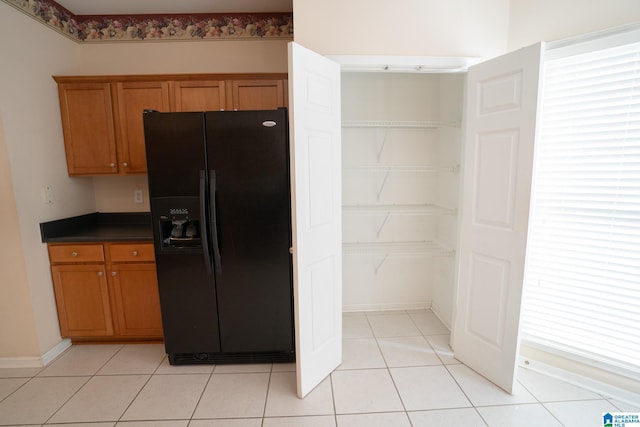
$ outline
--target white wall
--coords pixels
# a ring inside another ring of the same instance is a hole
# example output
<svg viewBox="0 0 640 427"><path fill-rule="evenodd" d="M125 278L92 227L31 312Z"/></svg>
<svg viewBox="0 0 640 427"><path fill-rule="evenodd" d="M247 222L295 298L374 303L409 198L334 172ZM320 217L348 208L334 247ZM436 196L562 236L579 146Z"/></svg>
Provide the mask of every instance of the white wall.
<svg viewBox="0 0 640 427"><path fill-rule="evenodd" d="M72 71L77 74L107 75L112 74L154 74L177 73L257 73L262 72L287 73L287 40L227 40L144 42L85 43L80 46L79 53L82 65Z"/></svg>
<svg viewBox="0 0 640 427"><path fill-rule="evenodd" d="M551 41L640 21L640 0L619 0L587 2L580 0L511 0L508 50L513 50L542 41Z"/></svg>
<svg viewBox="0 0 640 427"><path fill-rule="evenodd" d="M0 290L0 340L3 344L0 348L0 358L19 357L25 355L35 357L40 354L34 314L27 279L27 274L22 243L18 226L18 217L12 185L11 172L5 143L3 126L0 119L0 233L3 237L3 243L0 247L0 270L2 274ZM16 328L16 323L21 326ZM3 343L11 343L9 346Z"/></svg>
<svg viewBox="0 0 640 427"><path fill-rule="evenodd" d="M305 0L294 0L295 41L322 54L403 55L460 56L474 56L488 58L541 41L550 41L625 24L640 20L640 2L636 0L617 0L586 3L582 0L398 0L394 1L378 0L327 0L320 2L312 2Z"/></svg>
<svg viewBox="0 0 640 427"><path fill-rule="evenodd" d="M51 78L52 74L65 73L75 68L77 45L67 38L57 35L41 24L4 3L0 3L0 50L2 59L0 66L0 118L3 124L6 159L12 187L0 186L0 198L6 207L14 206L14 214L3 212L2 229L9 229L20 237L13 243L9 258L4 258L1 272L2 296L23 309L0 310L0 357L39 357L60 342L60 337L49 268L46 246L42 243L38 223L45 221L94 211L93 187L90 179L71 179L67 176L56 84ZM47 206L41 202L40 188L45 185L52 185L56 203ZM30 298L25 307L24 296Z"/></svg>
<svg viewBox="0 0 640 427"><path fill-rule="evenodd" d="M294 0L294 40L308 48L323 54L402 55L463 56L492 57L506 50L509 14L509 0L347 0L326 0L320 1Z"/></svg>

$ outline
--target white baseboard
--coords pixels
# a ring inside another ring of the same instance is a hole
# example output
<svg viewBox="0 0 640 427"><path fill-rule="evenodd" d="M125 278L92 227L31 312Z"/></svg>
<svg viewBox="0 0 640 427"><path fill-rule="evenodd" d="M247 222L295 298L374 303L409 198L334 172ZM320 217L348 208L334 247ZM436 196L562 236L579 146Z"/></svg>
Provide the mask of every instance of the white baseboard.
<svg viewBox="0 0 640 427"><path fill-rule="evenodd" d="M630 390L584 375L546 363L535 358L520 355L518 362L520 366L549 376L588 390L601 395L605 398L611 398L635 406L640 402L640 394Z"/></svg>
<svg viewBox="0 0 640 427"><path fill-rule="evenodd" d="M389 311L412 310L418 310L429 309L431 305L430 303L417 303L415 304L357 304L343 305L343 312L347 313L352 312L380 311Z"/></svg>
<svg viewBox="0 0 640 427"><path fill-rule="evenodd" d="M41 368L48 365L50 363L72 345L70 339L64 339L41 357L0 357L0 368Z"/></svg>
<svg viewBox="0 0 640 427"><path fill-rule="evenodd" d="M431 305L431 310L436 316L445 326L450 332L452 328L449 320L445 318L438 306L434 304Z"/></svg>
<svg viewBox="0 0 640 427"><path fill-rule="evenodd" d="M64 339L51 349L45 353L42 357L42 362L43 366L46 366L54 360L70 347L72 343L70 339Z"/></svg>
<svg viewBox="0 0 640 427"><path fill-rule="evenodd" d="M42 368L43 366L41 357L0 357L0 368Z"/></svg>

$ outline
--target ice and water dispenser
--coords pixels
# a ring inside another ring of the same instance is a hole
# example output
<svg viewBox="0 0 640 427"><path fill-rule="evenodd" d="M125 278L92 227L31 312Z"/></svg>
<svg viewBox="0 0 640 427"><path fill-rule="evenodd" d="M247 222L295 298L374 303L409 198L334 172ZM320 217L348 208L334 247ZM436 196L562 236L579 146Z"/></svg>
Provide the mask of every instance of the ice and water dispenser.
<svg viewBox="0 0 640 427"><path fill-rule="evenodd" d="M153 209L154 215L154 222L157 228L156 232L159 234L156 244L160 245L159 250L164 251L191 249L202 249L202 231L200 219L200 212L199 199L190 197L178 197L176 198L162 198L151 201L155 205Z"/></svg>

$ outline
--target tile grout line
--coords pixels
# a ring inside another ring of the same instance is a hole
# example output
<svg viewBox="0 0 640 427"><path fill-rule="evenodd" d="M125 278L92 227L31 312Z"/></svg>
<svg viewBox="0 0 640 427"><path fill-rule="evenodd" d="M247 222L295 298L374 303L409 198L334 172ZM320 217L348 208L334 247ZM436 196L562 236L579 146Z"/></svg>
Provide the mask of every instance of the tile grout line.
<svg viewBox="0 0 640 427"><path fill-rule="evenodd" d="M0 404L24 387L35 378L36 378L35 374L34 376L28 377L22 377L2 378L3 379L15 379L13 378L22 379L26 379L26 381L17 388L2 399L0 400Z"/></svg>
<svg viewBox="0 0 640 427"><path fill-rule="evenodd" d="M103 368L124 348L125 344L120 344L120 348L116 351L92 374L87 376L90 377L66 400L51 415L44 423L43 425L46 424L68 403L84 388L87 386L92 379L98 376L98 372ZM49 366L52 366L55 362L59 360L66 354L71 352L72 346L70 346L68 350L55 359ZM64 375L56 378L62 378L76 377L76 375ZM54 378L56 377L50 377L44 376L38 378ZM82 377L85 375L77 375L78 377ZM43 370L39 374L45 371Z"/></svg>
<svg viewBox="0 0 640 427"><path fill-rule="evenodd" d="M557 418L544 404L532 391L527 388L525 384L519 379L517 379L517 382L532 396L533 396L536 401L545 411L551 415L553 419L557 420L560 425L564 425L563 424L560 419Z"/></svg>
<svg viewBox="0 0 640 427"><path fill-rule="evenodd" d="M130 408L133 403L138 397L142 391L147 385L153 377L153 376L157 371L162 364L162 363L167 356L165 353L165 357L163 357L158 365L151 374L135 374L138 375L148 375L147 379L123 411L115 422L114 426L121 422L124 415ZM124 348L126 344L124 344L120 350L116 354L120 352ZM113 357L115 357L115 353L114 355Z"/></svg>
<svg viewBox="0 0 640 427"><path fill-rule="evenodd" d="M331 393L332 398L333 412L335 426L338 427L338 416L336 406L336 401L333 383L333 372L335 372L335 370L330 373L329 377Z"/></svg>
<svg viewBox="0 0 640 427"><path fill-rule="evenodd" d="M441 366L448 370L444 361L436 349L428 338L428 335L425 335L423 331L420 328L415 320L411 315L409 312L408 315L410 319L416 327L421 333L423 338L426 342L429 347L430 348L431 348L439 361ZM411 418L407 415L409 419L409 420L412 425Z"/></svg>
<svg viewBox="0 0 640 427"><path fill-rule="evenodd" d="M215 371L215 367L218 365L213 365L213 367L205 384L200 395L190 415L188 420L187 425L188 426L194 418L193 418L198 407L201 402L206 390L210 383L213 378L214 373Z"/></svg>
<svg viewBox="0 0 640 427"><path fill-rule="evenodd" d="M381 355L385 364L386 370L391 380L397 395L402 405L406 419L409 421L410 426L414 426L409 416L406 406L398 389L397 385L389 367L389 363L383 352L378 339L380 337L377 337L374 330L369 321L369 317L365 315L365 316L375 340L377 348ZM403 312L408 315L406 311ZM411 319L412 323L414 321Z"/></svg>
<svg viewBox="0 0 640 427"><path fill-rule="evenodd" d="M43 425L47 424L58 412L90 382L94 377L98 376L98 372L107 364L123 349L125 345L121 344L119 349L116 351L99 367L96 370L93 374L88 375L88 379L67 399L48 417ZM51 377L45 376L38 378L61 378L80 377L84 377L84 375L66 375L64 376L57 377L53 376ZM70 346L67 351L66 351L53 361L49 366L51 366L57 361L61 359L66 354L71 352L72 346ZM39 374L45 370L43 369Z"/></svg>
<svg viewBox="0 0 640 427"><path fill-rule="evenodd" d="M488 426L488 423L480 413L478 409L461 386L456 379L452 374L449 368L428 338L430 336L423 333L423 336L436 355L437 358L441 361L442 365L446 371L456 384L470 404L475 412L480 418L484 424ZM409 317L416 326L422 333L422 331L418 326L415 320L409 313ZM451 332L449 329L449 337ZM444 407L440 410L445 409ZM462 408L456 408L459 409L464 409Z"/></svg>
<svg viewBox="0 0 640 427"><path fill-rule="evenodd" d="M266 410L268 402L270 387L272 379L273 371L274 364L272 362L270 367L269 374L269 378L267 384L267 388L265 396L265 400L261 419L261 426L265 426L264 425L266 414Z"/></svg>
<svg viewBox="0 0 640 427"><path fill-rule="evenodd" d="M480 412L478 408L468 395L466 391L463 388L455 377L451 372L448 366L444 365L445 370L455 383L468 401L472 406L471 406L478 415L480 418L485 424L485 425L489 426L489 424L485 419Z"/></svg>

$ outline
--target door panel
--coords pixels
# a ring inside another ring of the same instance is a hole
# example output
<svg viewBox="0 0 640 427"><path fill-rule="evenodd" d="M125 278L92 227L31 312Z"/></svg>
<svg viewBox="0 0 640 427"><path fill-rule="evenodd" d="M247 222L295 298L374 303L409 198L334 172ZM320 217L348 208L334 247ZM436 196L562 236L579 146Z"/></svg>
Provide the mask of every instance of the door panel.
<svg viewBox="0 0 640 427"><path fill-rule="evenodd" d="M151 263L133 263L131 264L114 264L111 268L111 272L114 291L114 309L118 335L129 336L162 337L162 327L156 270L155 265Z"/></svg>
<svg viewBox="0 0 640 427"><path fill-rule="evenodd" d="M174 91L174 101L173 110L180 112L216 111L225 109L225 85L224 81L177 81L173 83Z"/></svg>
<svg viewBox="0 0 640 427"><path fill-rule="evenodd" d="M112 174L117 173L116 140L114 125L112 101L109 83L61 83L58 88L59 94L66 153L69 175L98 174Z"/></svg>
<svg viewBox="0 0 640 427"><path fill-rule="evenodd" d="M289 71L292 195L295 317L296 345L297 393L300 398L305 396L341 363L342 333L341 185L340 70L339 65L291 41L289 45Z"/></svg>
<svg viewBox="0 0 640 427"><path fill-rule="evenodd" d="M118 167L121 174L138 174L147 172L145 152L145 143L143 121L143 111L148 110L154 110L164 112L168 112L170 107L169 98L169 86L167 82L123 82L115 84L116 95L118 104L117 129L119 137L118 160Z"/></svg>
<svg viewBox="0 0 640 427"><path fill-rule="evenodd" d="M532 180L542 45L538 44L472 67L467 75L466 134L463 161L463 191L460 232L458 290L452 340L455 357L507 391L512 393L516 376L516 361L519 343L518 336L523 289L524 266Z"/></svg>
<svg viewBox="0 0 640 427"><path fill-rule="evenodd" d="M58 265L51 267L62 337L103 337L112 336L114 332L113 328L107 283L103 265Z"/></svg>
<svg viewBox="0 0 640 427"><path fill-rule="evenodd" d="M282 80L238 80L231 82L232 90L232 108L235 110L271 110L286 106L284 99L284 85Z"/></svg>

